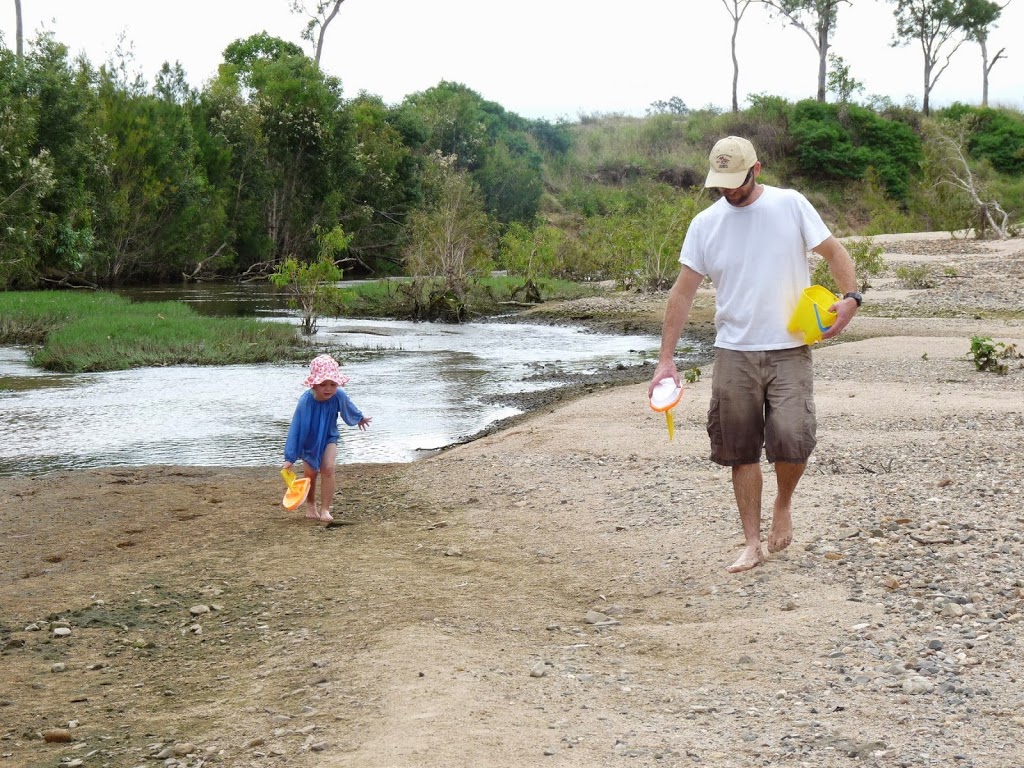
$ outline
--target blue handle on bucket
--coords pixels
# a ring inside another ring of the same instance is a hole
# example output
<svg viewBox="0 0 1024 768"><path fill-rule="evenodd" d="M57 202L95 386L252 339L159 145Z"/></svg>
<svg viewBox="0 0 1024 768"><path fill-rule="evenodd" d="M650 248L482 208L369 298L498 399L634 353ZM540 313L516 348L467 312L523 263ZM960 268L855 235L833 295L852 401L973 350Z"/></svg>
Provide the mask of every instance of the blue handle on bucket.
<svg viewBox="0 0 1024 768"><path fill-rule="evenodd" d="M822 325L819 312L819 309L817 305L814 305L814 309L816 321L819 329L823 332L827 332L832 326L831 324L827 326Z"/></svg>

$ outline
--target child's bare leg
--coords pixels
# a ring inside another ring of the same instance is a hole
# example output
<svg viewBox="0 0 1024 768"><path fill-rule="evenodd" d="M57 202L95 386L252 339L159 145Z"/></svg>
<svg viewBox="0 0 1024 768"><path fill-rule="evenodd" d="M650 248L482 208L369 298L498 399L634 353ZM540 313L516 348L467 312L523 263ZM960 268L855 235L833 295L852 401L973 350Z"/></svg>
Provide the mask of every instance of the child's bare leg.
<svg viewBox="0 0 1024 768"><path fill-rule="evenodd" d="M304 467L304 476L310 480L309 491L306 498L305 505L306 510L305 517L311 519L319 519L315 500L318 472L306 464Z"/></svg>
<svg viewBox="0 0 1024 768"><path fill-rule="evenodd" d="M321 459L320 473L321 477L321 505L319 519L324 522L331 522L333 519L330 512L336 485L336 476L335 471L337 451L337 444L328 444Z"/></svg>

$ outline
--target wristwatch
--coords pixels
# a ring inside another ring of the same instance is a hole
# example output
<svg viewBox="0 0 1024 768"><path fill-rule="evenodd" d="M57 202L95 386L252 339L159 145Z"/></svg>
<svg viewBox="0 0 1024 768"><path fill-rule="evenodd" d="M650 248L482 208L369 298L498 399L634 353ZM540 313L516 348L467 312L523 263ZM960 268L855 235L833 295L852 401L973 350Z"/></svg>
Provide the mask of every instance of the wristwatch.
<svg viewBox="0 0 1024 768"><path fill-rule="evenodd" d="M854 299L858 307L858 308L862 305L863 299L862 293L858 291L854 291L852 292L848 292L843 295L843 299L847 299L850 298Z"/></svg>

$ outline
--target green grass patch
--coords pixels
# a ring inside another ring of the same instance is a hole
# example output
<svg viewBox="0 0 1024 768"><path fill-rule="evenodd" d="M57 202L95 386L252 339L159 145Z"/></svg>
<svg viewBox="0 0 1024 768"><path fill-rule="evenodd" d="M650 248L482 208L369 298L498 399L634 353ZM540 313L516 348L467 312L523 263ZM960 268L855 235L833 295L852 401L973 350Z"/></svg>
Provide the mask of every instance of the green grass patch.
<svg viewBox="0 0 1024 768"><path fill-rule="evenodd" d="M41 344L30 360L33 364L47 370L72 373L182 364L205 365L247 364L304 358L306 352L299 342L295 328L289 325L263 322L246 318L214 318L200 316L187 305L179 302L137 303L108 292L85 293L45 292L0 292L0 344Z"/></svg>

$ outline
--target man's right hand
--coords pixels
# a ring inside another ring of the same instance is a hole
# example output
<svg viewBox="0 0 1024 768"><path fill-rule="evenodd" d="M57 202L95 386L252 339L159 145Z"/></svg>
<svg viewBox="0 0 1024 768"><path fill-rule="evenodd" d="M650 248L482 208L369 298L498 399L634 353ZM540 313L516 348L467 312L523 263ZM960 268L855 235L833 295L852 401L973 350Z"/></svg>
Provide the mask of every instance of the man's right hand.
<svg viewBox="0 0 1024 768"><path fill-rule="evenodd" d="M667 377L672 379L674 383L677 387L681 386L678 371L676 366L674 360L659 363L656 368L648 389L648 397L650 398L659 382Z"/></svg>

